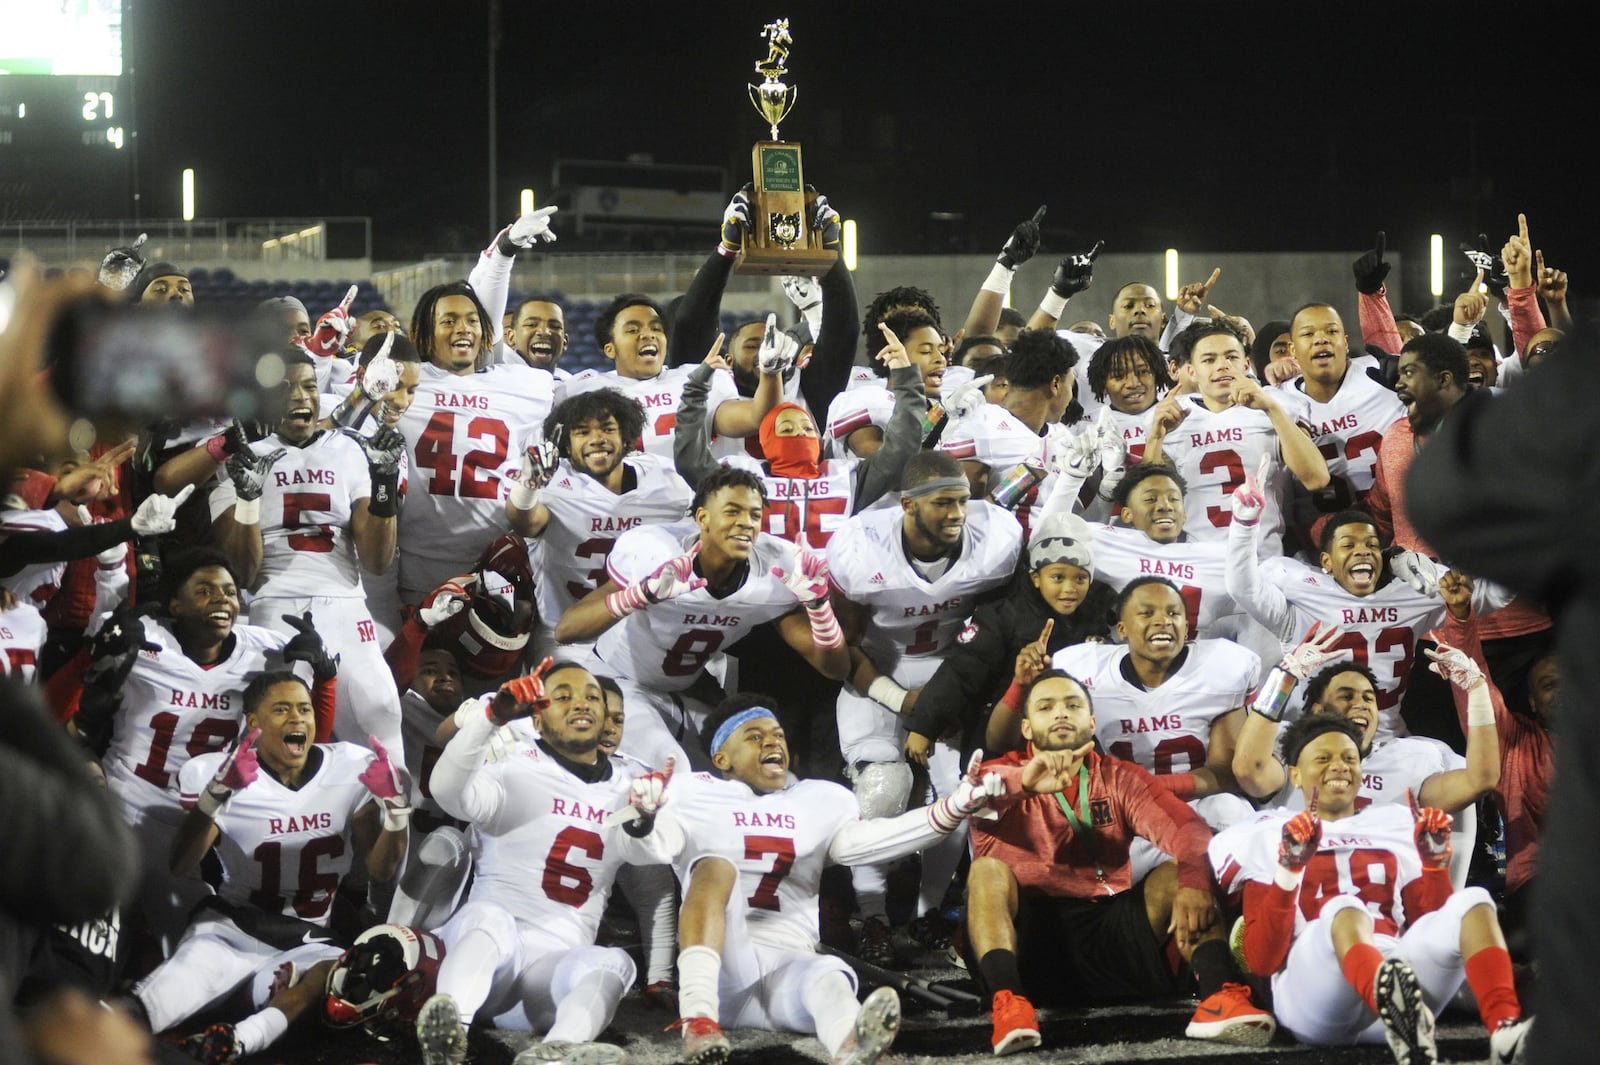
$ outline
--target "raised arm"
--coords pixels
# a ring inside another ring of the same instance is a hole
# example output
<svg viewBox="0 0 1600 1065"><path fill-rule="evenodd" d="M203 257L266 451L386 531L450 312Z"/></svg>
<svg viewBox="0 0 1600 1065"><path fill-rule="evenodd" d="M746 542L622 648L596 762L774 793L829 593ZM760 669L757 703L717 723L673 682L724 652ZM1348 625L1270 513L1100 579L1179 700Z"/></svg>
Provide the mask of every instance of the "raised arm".
<svg viewBox="0 0 1600 1065"><path fill-rule="evenodd" d="M859 305L852 274L841 256L819 281L822 293L821 320L811 358L800 372L800 391L811 411L819 417L825 417L830 403L847 385L861 334ZM824 245L830 231L824 227Z"/></svg>
<svg viewBox="0 0 1600 1065"><path fill-rule="evenodd" d="M697 487L701 479L713 472L719 464L710 450L710 435L706 413L706 404L715 368L703 362L691 372L685 382L681 395L674 434L674 463L680 475L693 487Z"/></svg>
<svg viewBox="0 0 1600 1065"><path fill-rule="evenodd" d="M513 822L526 816L510 798L503 773L484 771L484 753L495 730L513 720L529 716L549 704L544 698L542 671L551 664L547 658L532 675L517 678L501 687L492 697L464 704L456 713L457 732L447 742L428 780L431 797L450 815L479 824L493 826L502 814Z"/></svg>
<svg viewBox="0 0 1600 1065"><path fill-rule="evenodd" d="M1364 343L1378 345L1384 352L1397 353L1403 345L1392 310L1386 298L1385 280L1392 265L1385 260L1386 236L1385 231L1377 231L1374 248L1366 252L1352 264L1358 295L1359 326Z"/></svg>
<svg viewBox="0 0 1600 1065"><path fill-rule="evenodd" d="M1247 474L1245 483L1232 493L1232 516L1228 531L1225 577L1228 594L1253 617L1281 640L1291 639L1295 634L1292 607L1283 591L1273 583L1263 579L1257 548L1259 533L1259 519L1265 505L1265 499L1254 474Z"/></svg>
<svg viewBox="0 0 1600 1065"><path fill-rule="evenodd" d="M557 239L548 220L559 208L551 205L521 216L514 222L500 231L480 256L468 277L468 282L476 292L488 315L485 325L491 332L491 342L509 343L502 326L508 300L511 274L517 253L532 247L540 241L552 242Z"/></svg>
<svg viewBox="0 0 1600 1065"><path fill-rule="evenodd" d="M998 255L994 266L976 294L962 331L968 336L988 335L993 333L998 324L1005 297L1010 288L1016 269L1037 254L1040 241L1040 225L1046 212L1046 206L1041 205L1030 219L1018 224Z"/></svg>

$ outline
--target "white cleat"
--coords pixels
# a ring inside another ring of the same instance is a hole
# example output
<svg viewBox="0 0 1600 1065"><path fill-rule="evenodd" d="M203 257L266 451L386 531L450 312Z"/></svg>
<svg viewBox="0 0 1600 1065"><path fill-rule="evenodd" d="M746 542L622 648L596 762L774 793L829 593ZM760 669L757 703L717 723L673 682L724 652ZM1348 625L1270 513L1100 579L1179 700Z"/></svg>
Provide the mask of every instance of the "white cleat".
<svg viewBox="0 0 1600 1065"><path fill-rule="evenodd" d="M594 1042L572 1043L555 1041L536 1043L525 1049L514 1058L512 1065L538 1065L542 1063L558 1063L562 1065L624 1065L627 1059L626 1052L620 1047L610 1044Z"/></svg>
<svg viewBox="0 0 1600 1065"><path fill-rule="evenodd" d="M448 994L437 994L428 999L419 1012L416 1024L417 1037L422 1056L422 1065L463 1065L466 1058L468 1042L466 1029L463 1025L455 1000Z"/></svg>
<svg viewBox="0 0 1600 1065"><path fill-rule="evenodd" d="M890 1047L898 1032L901 1019L901 1007L897 992L891 987L880 987L871 993L863 1003L853 1031L832 1059L832 1065L874 1065Z"/></svg>
<svg viewBox="0 0 1600 1065"><path fill-rule="evenodd" d="M1491 1065L1521 1065L1525 1058L1525 1048L1533 1023L1533 1017L1525 1017L1518 1020L1503 1023L1490 1035L1489 1044Z"/></svg>

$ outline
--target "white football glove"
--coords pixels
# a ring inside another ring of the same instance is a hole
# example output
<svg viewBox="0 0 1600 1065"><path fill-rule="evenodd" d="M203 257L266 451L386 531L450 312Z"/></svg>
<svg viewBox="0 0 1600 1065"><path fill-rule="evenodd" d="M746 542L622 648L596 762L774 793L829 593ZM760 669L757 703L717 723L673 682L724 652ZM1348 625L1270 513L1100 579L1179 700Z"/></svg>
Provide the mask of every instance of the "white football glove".
<svg viewBox="0 0 1600 1065"><path fill-rule="evenodd" d="M195 486L190 483L173 496L154 494L147 497L136 510L131 520L134 533L141 536L159 535L171 532L176 526L175 512L193 493Z"/></svg>
<svg viewBox="0 0 1600 1065"><path fill-rule="evenodd" d="M521 216L510 227L507 233L507 239L519 248L529 248L539 241L548 242L555 242L558 238L551 229L550 216L558 211L558 206L547 206Z"/></svg>
<svg viewBox="0 0 1600 1065"><path fill-rule="evenodd" d="M1389 560L1390 569L1394 576L1402 580L1421 594L1430 596L1437 593L1441 575L1444 572L1438 564L1426 556L1415 551L1403 550L1393 555Z"/></svg>
<svg viewBox="0 0 1600 1065"><path fill-rule="evenodd" d="M959 384L954 389L943 393L942 402L946 409L953 418L966 417L987 402L983 388L994 379L994 374L987 374Z"/></svg>
<svg viewBox="0 0 1600 1065"><path fill-rule="evenodd" d="M794 365L799 354L800 345L794 338L778 329L776 314L768 313L762 342L757 355L757 363L760 374L784 374Z"/></svg>

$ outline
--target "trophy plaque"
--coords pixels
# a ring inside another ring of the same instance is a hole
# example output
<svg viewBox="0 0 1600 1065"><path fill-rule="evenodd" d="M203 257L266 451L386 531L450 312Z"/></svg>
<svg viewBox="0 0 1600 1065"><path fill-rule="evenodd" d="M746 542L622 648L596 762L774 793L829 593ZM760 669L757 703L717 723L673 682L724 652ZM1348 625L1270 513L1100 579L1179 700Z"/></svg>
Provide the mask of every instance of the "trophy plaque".
<svg viewBox="0 0 1600 1065"><path fill-rule="evenodd" d="M766 25L761 35L768 43L768 56L754 65L763 80L759 85L747 85L751 102L769 125L772 138L755 143L752 156L754 174L750 224L734 269L744 274L820 276L837 260L837 251L823 247L821 236L807 224L809 209L799 142L780 140L778 125L792 109L798 90L784 81L791 38L787 18Z"/></svg>

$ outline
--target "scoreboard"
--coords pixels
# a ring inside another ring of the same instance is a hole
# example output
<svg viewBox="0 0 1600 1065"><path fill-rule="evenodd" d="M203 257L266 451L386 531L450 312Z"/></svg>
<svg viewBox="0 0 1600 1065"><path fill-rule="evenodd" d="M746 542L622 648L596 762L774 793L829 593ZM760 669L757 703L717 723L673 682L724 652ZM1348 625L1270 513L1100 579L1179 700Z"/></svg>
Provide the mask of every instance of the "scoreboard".
<svg viewBox="0 0 1600 1065"><path fill-rule="evenodd" d="M122 217L131 213L132 137L130 82L123 70L121 0L0 0L0 221L76 219Z"/></svg>

